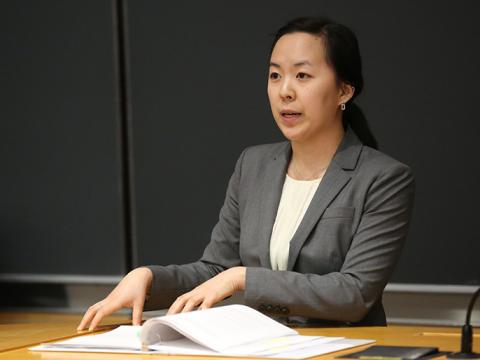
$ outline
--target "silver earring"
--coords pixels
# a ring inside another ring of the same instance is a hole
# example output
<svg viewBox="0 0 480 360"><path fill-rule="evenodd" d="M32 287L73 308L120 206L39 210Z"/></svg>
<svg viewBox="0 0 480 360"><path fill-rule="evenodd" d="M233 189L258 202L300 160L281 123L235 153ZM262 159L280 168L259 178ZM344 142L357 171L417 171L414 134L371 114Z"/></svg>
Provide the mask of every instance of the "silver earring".
<svg viewBox="0 0 480 360"><path fill-rule="evenodd" d="M343 112L346 108L346 107L345 103L342 103L340 107Z"/></svg>

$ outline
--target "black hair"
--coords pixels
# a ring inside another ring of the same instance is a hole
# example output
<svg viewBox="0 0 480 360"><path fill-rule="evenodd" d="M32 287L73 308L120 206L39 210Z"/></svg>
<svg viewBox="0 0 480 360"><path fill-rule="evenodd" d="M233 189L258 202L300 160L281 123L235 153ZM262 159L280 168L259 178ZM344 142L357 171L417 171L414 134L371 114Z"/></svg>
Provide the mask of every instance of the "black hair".
<svg viewBox="0 0 480 360"><path fill-rule="evenodd" d="M342 119L345 127L350 126L364 144L376 149L378 148L378 144L368 125L367 121L361 109L353 101L362 91L364 84L362 72L362 63L357 39L354 33L346 26L336 23L325 17L302 17L291 20L278 30L275 35L270 52L270 58L277 41L284 35L297 32L301 32L310 34L321 37L323 39L326 51L326 61L333 69L336 75L337 80L353 86L355 90L353 95L346 105Z"/></svg>

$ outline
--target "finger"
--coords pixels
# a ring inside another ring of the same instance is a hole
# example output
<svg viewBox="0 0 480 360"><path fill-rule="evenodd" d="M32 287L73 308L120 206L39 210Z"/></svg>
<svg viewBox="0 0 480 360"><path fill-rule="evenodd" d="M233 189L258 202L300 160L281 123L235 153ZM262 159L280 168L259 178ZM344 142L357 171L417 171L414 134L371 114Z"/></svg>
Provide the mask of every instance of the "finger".
<svg viewBox="0 0 480 360"><path fill-rule="evenodd" d="M80 323L77 328L78 331L83 330L85 329L95 315L97 310L99 307L101 302L99 302L95 304L89 307L89 308L84 315Z"/></svg>
<svg viewBox="0 0 480 360"><path fill-rule="evenodd" d="M119 306L110 302L105 304L98 309L90 324L89 328L89 332L95 329L99 323L104 317L109 315L115 311L121 308L121 306Z"/></svg>
<svg viewBox="0 0 480 360"><path fill-rule="evenodd" d="M167 315L170 315L178 313L183 308L187 298L185 297L187 296L183 295L179 297L178 297L175 301L170 307L167 313Z"/></svg>
<svg viewBox="0 0 480 360"><path fill-rule="evenodd" d="M181 308L183 308L184 301L179 299L177 299L170 307L168 310L167 315L170 315L175 314L179 312Z"/></svg>
<svg viewBox="0 0 480 360"><path fill-rule="evenodd" d="M142 317L144 302L144 300L140 301L139 301L133 304L132 319L132 324L135 325L141 325L142 321Z"/></svg>
<svg viewBox="0 0 480 360"><path fill-rule="evenodd" d="M205 310L212 307L213 306L215 302L214 303L213 299L207 299L206 297L202 303L199 308L201 309L199 310Z"/></svg>
<svg viewBox="0 0 480 360"><path fill-rule="evenodd" d="M181 311L183 313L191 311L202 302L203 298L201 297L193 297L188 300L185 305Z"/></svg>
<svg viewBox="0 0 480 360"><path fill-rule="evenodd" d="M77 328L78 331L83 330L84 330L94 316L96 312L96 310L92 308L89 308L86 312L82 318L82 319Z"/></svg>

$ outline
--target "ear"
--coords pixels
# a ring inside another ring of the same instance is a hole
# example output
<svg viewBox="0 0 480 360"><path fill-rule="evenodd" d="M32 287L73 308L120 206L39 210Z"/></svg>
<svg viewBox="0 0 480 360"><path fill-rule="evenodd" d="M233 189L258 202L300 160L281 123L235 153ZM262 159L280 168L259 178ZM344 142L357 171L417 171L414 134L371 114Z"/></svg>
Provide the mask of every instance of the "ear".
<svg viewBox="0 0 480 360"><path fill-rule="evenodd" d="M339 101L339 105L344 104L345 104L353 97L355 90L355 89L352 85L342 82L340 85Z"/></svg>

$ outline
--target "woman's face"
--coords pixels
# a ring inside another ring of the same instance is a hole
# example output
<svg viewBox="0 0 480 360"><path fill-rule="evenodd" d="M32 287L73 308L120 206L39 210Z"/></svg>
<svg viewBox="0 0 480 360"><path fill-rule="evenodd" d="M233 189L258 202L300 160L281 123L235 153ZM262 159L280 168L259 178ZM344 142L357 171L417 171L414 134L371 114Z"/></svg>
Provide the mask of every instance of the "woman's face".
<svg viewBox="0 0 480 360"><path fill-rule="evenodd" d="M353 92L353 88L339 83L331 66L327 63L323 39L307 33L298 32L284 35L277 42L273 50L270 61L268 87L268 94L272 112L276 122L285 137L291 141L302 142L312 140L317 136L341 125L340 104L349 100L352 94L346 94L349 90Z"/></svg>

